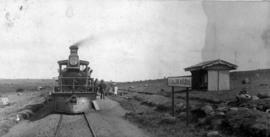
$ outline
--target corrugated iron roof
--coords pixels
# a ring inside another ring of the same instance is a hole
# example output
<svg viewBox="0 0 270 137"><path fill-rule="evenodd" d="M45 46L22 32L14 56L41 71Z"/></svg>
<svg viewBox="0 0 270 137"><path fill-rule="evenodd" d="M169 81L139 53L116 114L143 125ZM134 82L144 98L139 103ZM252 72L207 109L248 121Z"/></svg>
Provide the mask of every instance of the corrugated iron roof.
<svg viewBox="0 0 270 137"><path fill-rule="evenodd" d="M188 71L190 71L202 69L207 69L205 68L210 67L214 65L218 65L222 64L220 65L225 65L232 69L236 69L237 67L237 65L231 63L220 59L215 60L205 61L194 65L186 68L183 70Z"/></svg>

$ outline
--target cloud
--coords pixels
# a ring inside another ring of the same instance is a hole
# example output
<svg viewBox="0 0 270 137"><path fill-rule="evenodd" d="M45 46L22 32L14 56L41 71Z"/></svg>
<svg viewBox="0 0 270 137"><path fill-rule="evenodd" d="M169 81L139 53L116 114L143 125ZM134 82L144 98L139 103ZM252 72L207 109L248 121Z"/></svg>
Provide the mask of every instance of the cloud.
<svg viewBox="0 0 270 137"><path fill-rule="evenodd" d="M200 55L189 52L195 49L201 50L204 41L205 17L200 2L165 1L115 1L111 2L97 1L89 1L85 0L80 2L60 0L56 2L52 0L37 2L29 0L28 8L21 13L20 18L12 28L6 29L6 26L0 25L1 30L0 35L3 39L0 41L0 45L6 45L0 52L0 61L7 60L13 63L0 69L4 73L0 74L1 78L50 78L57 75L57 60L68 59L70 45L76 44L80 46L79 53L80 59L86 60L90 61L90 65L94 70L93 76L100 78L117 81L147 79L161 77L169 75L180 75L184 74L183 68L191 64L196 63L201 60ZM36 67L36 71L32 70ZM14 51L17 54L13 55Z"/></svg>

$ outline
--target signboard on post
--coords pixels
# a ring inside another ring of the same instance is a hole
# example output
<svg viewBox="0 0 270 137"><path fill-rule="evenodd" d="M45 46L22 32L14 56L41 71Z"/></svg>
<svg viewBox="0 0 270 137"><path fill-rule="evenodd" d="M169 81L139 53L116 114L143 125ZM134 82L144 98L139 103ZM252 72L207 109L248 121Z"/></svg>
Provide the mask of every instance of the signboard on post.
<svg viewBox="0 0 270 137"><path fill-rule="evenodd" d="M179 77L168 77L168 86L175 87L191 87L191 77L189 76L181 76Z"/></svg>
<svg viewBox="0 0 270 137"><path fill-rule="evenodd" d="M168 86L172 87L172 115L173 117L175 112L174 109L175 105L174 104L174 87L182 87L186 88L186 109L187 107L186 112L186 120L187 118L186 124L188 127L189 123L189 91L188 91L191 86L192 80L190 76L181 76L177 77L168 77Z"/></svg>

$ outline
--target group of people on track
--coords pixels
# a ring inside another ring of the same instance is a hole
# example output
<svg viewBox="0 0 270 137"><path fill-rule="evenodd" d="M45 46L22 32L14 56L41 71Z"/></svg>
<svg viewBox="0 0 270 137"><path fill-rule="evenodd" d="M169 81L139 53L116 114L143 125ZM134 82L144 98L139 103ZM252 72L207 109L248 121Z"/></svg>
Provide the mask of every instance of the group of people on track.
<svg viewBox="0 0 270 137"><path fill-rule="evenodd" d="M113 90L113 94L116 96L118 91L118 87L114 84L106 84L104 80L101 80L99 83L97 79L96 78L94 82L95 88L95 89L99 94L100 92L100 99L105 99L105 94L109 92L112 92Z"/></svg>

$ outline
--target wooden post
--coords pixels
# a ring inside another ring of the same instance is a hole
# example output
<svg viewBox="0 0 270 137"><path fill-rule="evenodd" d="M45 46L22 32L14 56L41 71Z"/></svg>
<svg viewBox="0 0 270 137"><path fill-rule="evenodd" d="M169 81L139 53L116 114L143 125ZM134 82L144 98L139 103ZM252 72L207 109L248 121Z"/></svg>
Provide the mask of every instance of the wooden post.
<svg viewBox="0 0 270 137"><path fill-rule="evenodd" d="M191 86L192 81L191 77L183 76L181 77L169 77L168 80L168 86L172 87L172 91L171 96L172 100L171 109L172 113L171 111L173 118L175 115L175 109L174 94L175 90L174 92L174 87L181 87L186 88L186 105L187 121L187 126L189 123L189 117L188 119L189 115L189 91L188 91Z"/></svg>
<svg viewBox="0 0 270 137"><path fill-rule="evenodd" d="M217 70L217 91L221 90L220 89L219 85L220 87L220 85L219 81L220 82L219 70Z"/></svg>
<svg viewBox="0 0 270 137"><path fill-rule="evenodd" d="M186 126L189 126L189 110L190 112L189 107L189 89L187 86L186 91Z"/></svg>
<svg viewBox="0 0 270 137"><path fill-rule="evenodd" d="M172 116L175 116L175 112L174 107L175 107L174 102L174 86L172 86Z"/></svg>

